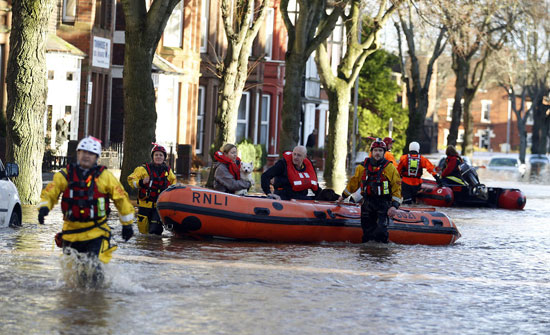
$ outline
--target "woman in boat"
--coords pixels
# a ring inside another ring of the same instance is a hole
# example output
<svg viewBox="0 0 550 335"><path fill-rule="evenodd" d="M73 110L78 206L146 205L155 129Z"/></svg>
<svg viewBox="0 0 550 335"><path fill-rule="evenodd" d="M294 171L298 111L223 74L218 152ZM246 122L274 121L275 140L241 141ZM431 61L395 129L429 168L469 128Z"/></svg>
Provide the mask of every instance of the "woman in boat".
<svg viewBox="0 0 550 335"><path fill-rule="evenodd" d="M151 151L151 158L152 162L138 166L127 178L128 184L133 188L138 188L138 229L143 234L152 234L161 235L163 231L163 225L156 209L156 204L159 194L171 185L175 183L176 177L169 167L165 162L167 154L166 149L162 146L157 144L153 144L154 146Z"/></svg>
<svg viewBox="0 0 550 335"><path fill-rule="evenodd" d="M242 180L240 176L240 165L241 161L238 156L237 147L232 144L228 143L223 146L221 151L217 151L214 155L215 162L213 168L215 169L213 186L215 190L233 194L237 191L244 189L249 189L252 185L249 180Z"/></svg>
<svg viewBox="0 0 550 335"><path fill-rule="evenodd" d="M441 175L441 180L442 184L447 185L466 185L462 177L459 167L463 162L456 149L453 145L449 145L446 150L446 157L445 161Z"/></svg>

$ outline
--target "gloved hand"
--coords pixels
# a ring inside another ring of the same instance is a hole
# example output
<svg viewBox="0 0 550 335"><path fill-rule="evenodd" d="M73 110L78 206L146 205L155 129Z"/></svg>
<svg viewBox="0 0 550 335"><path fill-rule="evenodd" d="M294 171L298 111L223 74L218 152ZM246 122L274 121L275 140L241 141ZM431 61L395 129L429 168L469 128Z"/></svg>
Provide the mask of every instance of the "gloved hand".
<svg viewBox="0 0 550 335"><path fill-rule="evenodd" d="M440 175L434 175L435 180L438 186L442 186L442 182L439 176Z"/></svg>
<svg viewBox="0 0 550 335"><path fill-rule="evenodd" d="M43 225L44 224L44 220L45 216L47 216L49 212L49 209L47 207L43 206L44 207L40 207L39 212L38 219L39 223Z"/></svg>
<svg viewBox="0 0 550 335"><path fill-rule="evenodd" d="M122 230L122 236L125 241L128 241L133 235L134 234L132 224L127 224L129 225L123 225Z"/></svg>

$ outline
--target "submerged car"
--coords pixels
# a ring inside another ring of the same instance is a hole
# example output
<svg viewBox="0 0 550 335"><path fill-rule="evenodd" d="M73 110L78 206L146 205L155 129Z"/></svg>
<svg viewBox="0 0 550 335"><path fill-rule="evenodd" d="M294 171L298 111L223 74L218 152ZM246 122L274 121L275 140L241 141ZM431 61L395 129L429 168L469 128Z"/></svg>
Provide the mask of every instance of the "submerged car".
<svg viewBox="0 0 550 335"><path fill-rule="evenodd" d="M12 163L6 163L5 167L0 159L0 226L8 226L13 227L21 225L22 215L22 209L20 200L17 189L10 178L17 177L19 172L18 164Z"/></svg>
<svg viewBox="0 0 550 335"><path fill-rule="evenodd" d="M530 156L529 161L530 168L532 173L540 174L540 173L548 171L550 167L550 160L547 156L540 154L534 154Z"/></svg>
<svg viewBox="0 0 550 335"><path fill-rule="evenodd" d="M514 157L501 157L497 156L491 158L487 167L488 171L501 172L507 172L517 174L524 176L526 171L526 167L524 163L523 165L518 158Z"/></svg>

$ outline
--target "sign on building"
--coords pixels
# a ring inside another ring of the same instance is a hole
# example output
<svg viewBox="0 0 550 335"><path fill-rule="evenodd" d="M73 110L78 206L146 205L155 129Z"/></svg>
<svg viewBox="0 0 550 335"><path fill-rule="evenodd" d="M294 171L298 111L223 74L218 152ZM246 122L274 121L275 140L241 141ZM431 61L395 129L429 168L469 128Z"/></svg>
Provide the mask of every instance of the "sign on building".
<svg viewBox="0 0 550 335"><path fill-rule="evenodd" d="M110 47L111 41L108 39L95 36L93 38L93 49L92 66L104 68L110 68Z"/></svg>

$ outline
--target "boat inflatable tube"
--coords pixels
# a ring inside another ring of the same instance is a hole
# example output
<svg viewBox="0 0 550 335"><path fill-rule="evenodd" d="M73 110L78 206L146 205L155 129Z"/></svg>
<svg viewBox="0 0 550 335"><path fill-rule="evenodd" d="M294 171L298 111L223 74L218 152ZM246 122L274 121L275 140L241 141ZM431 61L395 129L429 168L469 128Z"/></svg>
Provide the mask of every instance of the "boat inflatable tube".
<svg viewBox="0 0 550 335"><path fill-rule="evenodd" d="M306 243L339 242L361 243L362 233L360 221L361 210L358 204L340 204L332 202L306 201L285 201L269 199L263 196L239 196L195 186L176 185L169 188L160 194L157 203L157 207L166 229L178 237L201 239L218 237L227 239L250 240L272 242ZM460 236L458 229L448 216L432 208L414 209L400 209L388 223L389 242L404 244L446 245L453 244Z"/></svg>

